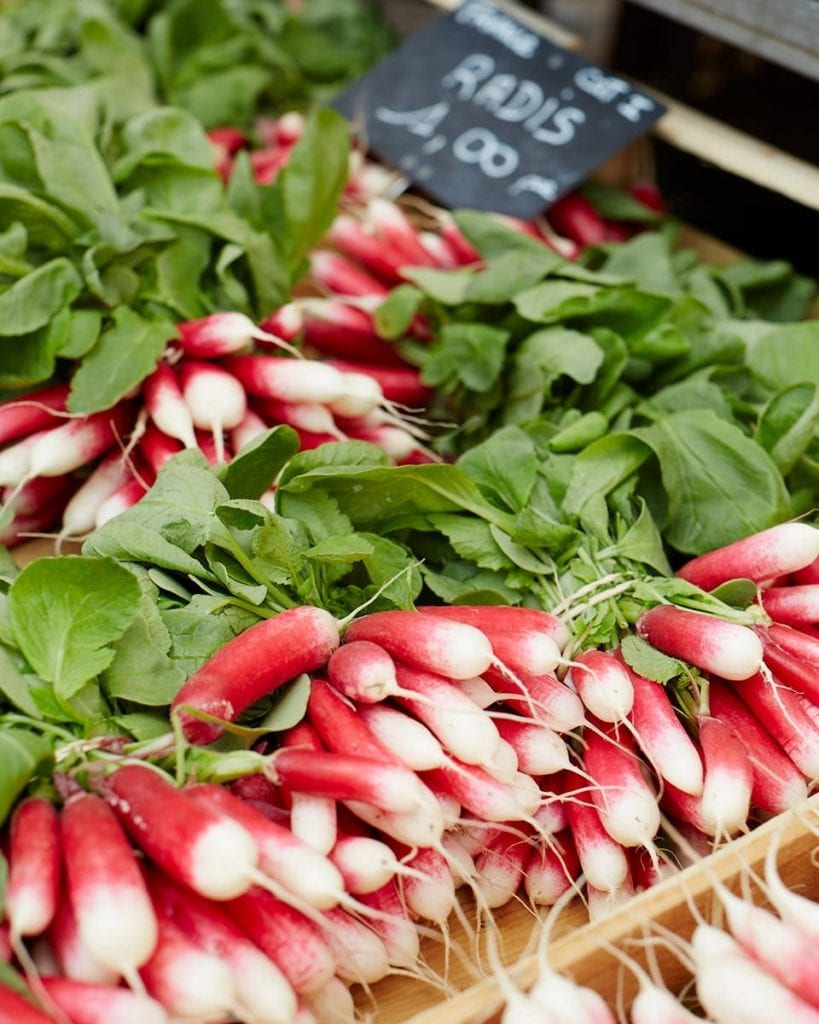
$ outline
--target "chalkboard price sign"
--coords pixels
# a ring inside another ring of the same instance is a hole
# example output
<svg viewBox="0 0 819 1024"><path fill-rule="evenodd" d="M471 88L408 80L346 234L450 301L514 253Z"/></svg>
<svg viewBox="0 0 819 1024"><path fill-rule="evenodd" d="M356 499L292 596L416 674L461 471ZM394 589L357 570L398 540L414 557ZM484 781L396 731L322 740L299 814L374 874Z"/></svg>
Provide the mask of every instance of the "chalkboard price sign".
<svg viewBox="0 0 819 1024"><path fill-rule="evenodd" d="M534 217L634 139L644 134L665 109L622 79L557 46L485 0L467 0L460 7L408 39L402 46L344 93L334 104L364 133L369 149L402 171L423 190L446 207L465 206L528 218Z"/></svg>

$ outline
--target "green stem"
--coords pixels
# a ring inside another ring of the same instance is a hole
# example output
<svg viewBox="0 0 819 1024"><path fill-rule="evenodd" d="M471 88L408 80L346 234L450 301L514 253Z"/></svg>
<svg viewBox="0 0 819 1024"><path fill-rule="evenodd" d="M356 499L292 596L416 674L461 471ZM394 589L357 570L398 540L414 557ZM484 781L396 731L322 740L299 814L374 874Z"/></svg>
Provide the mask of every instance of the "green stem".
<svg viewBox="0 0 819 1024"><path fill-rule="evenodd" d="M31 718L21 714L9 712L2 716L2 721L12 724L17 724L24 725L31 729L54 735L70 743L76 742L77 736L70 732L54 724Z"/></svg>

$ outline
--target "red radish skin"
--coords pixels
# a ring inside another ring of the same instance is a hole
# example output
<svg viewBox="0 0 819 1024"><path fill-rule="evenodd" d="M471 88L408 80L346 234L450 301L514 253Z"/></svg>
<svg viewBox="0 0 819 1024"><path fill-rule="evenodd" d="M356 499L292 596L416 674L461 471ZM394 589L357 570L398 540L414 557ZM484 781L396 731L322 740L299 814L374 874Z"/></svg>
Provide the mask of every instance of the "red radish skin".
<svg viewBox="0 0 819 1024"><path fill-rule="evenodd" d="M781 587L771 587L762 591L760 595L761 602L766 612L778 623L798 628L819 623L819 583Z"/></svg>
<svg viewBox="0 0 819 1024"><path fill-rule="evenodd" d="M623 722L633 707L634 691L628 674L620 661L612 653L596 650L587 650L572 657L575 663L566 675L566 682L575 689L586 708L597 718L608 723Z"/></svg>
<svg viewBox="0 0 819 1024"><path fill-rule="evenodd" d="M273 335L290 342L294 341L302 332L304 327L304 321L303 306L297 300L283 305L260 324L261 331L267 334ZM264 337L257 340L264 342Z"/></svg>
<svg viewBox="0 0 819 1024"><path fill-rule="evenodd" d="M738 680L746 679L758 671L762 663L762 645L755 633L747 627L724 621L713 616L668 605L660 605L646 611L635 624L638 635L662 652L727 679Z"/></svg>
<svg viewBox="0 0 819 1024"><path fill-rule="evenodd" d="M213 903L178 885L158 871L149 873L149 884L152 896L160 914L171 921L198 947L226 964L230 970L235 987L238 1004L256 1024L288 1024L296 1010L296 996L277 966L248 939L235 922Z"/></svg>
<svg viewBox="0 0 819 1024"><path fill-rule="evenodd" d="M819 704L819 665L804 660L790 653L773 640L770 632L763 629L758 631L763 643L765 665L781 683L803 694L815 704Z"/></svg>
<svg viewBox="0 0 819 1024"><path fill-rule="evenodd" d="M11 939L13 944L18 937L39 935L47 929L55 915L60 886L61 864L60 831L58 815L52 804L44 799L34 797L17 804L12 816L9 843L9 871L5 897L6 916L11 928Z"/></svg>
<svg viewBox="0 0 819 1024"><path fill-rule="evenodd" d="M606 224L594 206L580 194L575 192L563 197L550 207L548 213L549 221L559 233L582 246L597 245L606 240Z"/></svg>
<svg viewBox="0 0 819 1024"><path fill-rule="evenodd" d="M5 444L44 429L55 425L60 418L54 415L65 411L65 405L69 390L69 385L57 382L0 404L0 444Z"/></svg>
<svg viewBox="0 0 819 1024"><path fill-rule="evenodd" d="M53 1024L53 1018L38 1009L26 998L4 985L0 984L0 1024Z"/></svg>
<svg viewBox="0 0 819 1024"><path fill-rule="evenodd" d="M269 428L265 420L251 409L248 409L239 424L230 431L229 435L230 445L234 452L239 452L258 437L267 432Z"/></svg>
<svg viewBox="0 0 819 1024"><path fill-rule="evenodd" d="M774 623L767 630L767 635L770 639L784 650L801 660L819 668L819 637L812 636L803 631L787 626Z"/></svg>
<svg viewBox="0 0 819 1024"><path fill-rule="evenodd" d="M292 792L285 788L280 789L290 812L289 826L293 834L311 848L324 855L329 854L335 843L337 835L337 808L335 800L298 792ZM326 750L315 729L310 723L303 721L283 735L281 742L283 747L301 747L308 750L322 751Z"/></svg>
<svg viewBox="0 0 819 1024"><path fill-rule="evenodd" d="M80 793L70 798L63 807L60 820L67 886L82 942L96 960L132 980L135 972L152 954L157 944L157 923L135 855L112 811L101 797L92 794Z"/></svg>
<svg viewBox="0 0 819 1024"><path fill-rule="evenodd" d="M325 680L313 678L306 710L310 721L325 748L338 753L398 764L398 759L371 732L356 709L347 701Z"/></svg>
<svg viewBox="0 0 819 1024"><path fill-rule="evenodd" d="M751 804L767 814L778 815L807 798L807 787L797 767L754 714L739 698L730 687L712 679L709 689L710 712L713 716L728 724L740 739L748 754L753 772Z"/></svg>
<svg viewBox="0 0 819 1024"><path fill-rule="evenodd" d="M464 605L450 606L420 606L419 611L473 626L489 633L514 632L522 630L542 633L553 639L561 652L568 642L570 634L567 628L560 619L546 611L516 606L470 606Z"/></svg>
<svg viewBox="0 0 819 1024"><path fill-rule="evenodd" d="M401 266L409 262L399 250L368 232L358 220L350 215L342 214L336 217L328 233L328 240L351 260L355 260L365 271L386 285L393 286L402 283Z"/></svg>
<svg viewBox="0 0 819 1024"><path fill-rule="evenodd" d="M403 879L402 890L408 909L414 916L433 921L440 926L444 927L456 903L456 890L451 869L445 856L440 850L431 848L421 849L409 857L410 850L404 850L399 847L395 850L401 857L403 864L413 872Z"/></svg>
<svg viewBox="0 0 819 1024"><path fill-rule="evenodd" d="M338 440L345 440L346 436L336 423L332 413L326 405L314 402L286 402L276 399L262 399L255 406L267 422L274 424L284 424L299 430L311 433L324 433Z"/></svg>
<svg viewBox="0 0 819 1024"><path fill-rule="evenodd" d="M223 812L231 817L252 836L259 850L259 866L262 871L297 896L318 909L326 909L337 904L344 894L343 878L329 860L296 837L288 827L273 822L222 787L213 784L201 783L186 786L185 792L198 802Z"/></svg>
<svg viewBox="0 0 819 1024"><path fill-rule="evenodd" d="M148 483L132 475L125 484L101 503L97 510L95 520L95 527L99 528L110 520L131 508L148 492Z"/></svg>
<svg viewBox="0 0 819 1024"><path fill-rule="evenodd" d="M395 692L398 686L395 673L395 664L390 655L380 645L362 640L345 643L332 653L328 661L327 672L330 683L342 694L352 700L367 704L380 702Z"/></svg>
<svg viewBox="0 0 819 1024"><path fill-rule="evenodd" d="M173 701L172 710L178 715L188 741L195 743L211 743L221 734L222 728L218 724L196 720L187 709L194 709L227 721L234 721L245 708L299 675L322 667L340 643L336 620L326 611L310 606L301 606L280 613L271 619L255 624L222 647L182 686Z"/></svg>
<svg viewBox="0 0 819 1024"><path fill-rule="evenodd" d="M210 899L228 900L247 890L251 884L259 858L259 851L251 835L236 822L222 812L199 804L152 768L140 765L126 765L119 768L106 779L106 796L138 846L172 877Z"/></svg>
<svg viewBox="0 0 819 1024"><path fill-rule="evenodd" d="M776 741L805 777L811 782L819 780L819 727L801 704L796 693L785 687L765 679L760 673L750 679L734 684L734 691Z"/></svg>
<svg viewBox="0 0 819 1024"><path fill-rule="evenodd" d="M528 899L537 906L552 906L575 885L581 873L581 869L571 832L569 829L555 835L550 846L541 845L530 851L529 858L524 869L524 886Z"/></svg>
<svg viewBox="0 0 819 1024"><path fill-rule="evenodd" d="M176 373L170 365L164 361L159 363L153 373L147 377L143 384L143 394L146 408L152 420L163 433L178 440L187 448L196 447L192 416L184 399Z"/></svg>
<svg viewBox="0 0 819 1024"><path fill-rule="evenodd" d="M691 560L678 570L677 575L704 590L712 590L731 579L746 578L761 584L804 568L819 557L819 530L807 524L798 522L781 524Z"/></svg>
<svg viewBox="0 0 819 1024"><path fill-rule="evenodd" d="M109 1024L112 1020L119 1024L168 1024L168 1015L160 1003L148 996L125 988L106 985L94 985L58 977L43 977L41 982L48 996L61 1011L68 1016L72 1024Z"/></svg>
<svg viewBox="0 0 819 1024"><path fill-rule="evenodd" d="M484 629L497 659L515 674L543 675L554 672L561 660L560 650L554 640L546 634L532 630L496 631Z"/></svg>
<svg viewBox="0 0 819 1024"><path fill-rule="evenodd" d="M434 267L438 265L422 243L417 232L401 208L393 202L381 197L376 197L368 203L367 214L373 225L376 236L401 253L406 263L416 266Z"/></svg>
<svg viewBox="0 0 819 1024"><path fill-rule="evenodd" d="M716 836L730 835L741 830L745 826L750 810L753 781L753 768L743 743L731 727L719 719L702 715L698 720L698 729L705 767L705 773L701 807L704 819L711 829L710 834Z"/></svg>
<svg viewBox="0 0 819 1024"><path fill-rule="evenodd" d="M396 365L405 365L396 348L388 342L380 338L375 332L371 315L357 307L338 301L318 299L307 301L302 308L304 316L304 342L324 355L389 366Z"/></svg>
<svg viewBox="0 0 819 1024"><path fill-rule="evenodd" d="M440 788L454 796L467 811L484 821L499 822L522 820L527 816L518 803L512 788L476 765L467 765L454 760L448 765L424 774L424 778L429 779L431 784Z"/></svg>
<svg viewBox="0 0 819 1024"><path fill-rule="evenodd" d="M165 434L153 425L149 425L140 439L139 444L139 449L152 471L154 475L158 474L167 461L183 449L182 442Z"/></svg>
<svg viewBox="0 0 819 1024"><path fill-rule="evenodd" d="M390 290L379 278L364 270L353 261L337 253L326 250L315 250L309 255L311 276L316 283L334 293L361 297L368 296L377 296L386 298Z"/></svg>
<svg viewBox="0 0 819 1024"><path fill-rule="evenodd" d="M365 362L337 359L327 360L327 364L342 372L367 376L377 383L384 398L390 402L413 408L424 408L432 396L432 390L421 382L419 371L411 367L388 367Z"/></svg>
<svg viewBox="0 0 819 1024"><path fill-rule="evenodd" d="M226 912L245 933L279 968L297 995L305 995L318 992L336 973L336 959L319 927L299 912L255 885L248 892L225 905Z"/></svg>
<svg viewBox="0 0 819 1024"><path fill-rule="evenodd" d="M458 258L459 264L463 266L479 263L481 259L480 254L465 237L450 214L443 212L440 229L442 237L446 240Z"/></svg>
<svg viewBox="0 0 819 1024"><path fill-rule="evenodd" d="M819 556L809 565L793 573L793 583L797 585L814 585L819 584Z"/></svg>
<svg viewBox="0 0 819 1024"><path fill-rule="evenodd" d="M13 489L9 488L4 489L0 503L5 511L11 511L16 518L34 517L46 507L57 508L66 502L76 486L73 478L67 476L37 477L30 480L21 487Z"/></svg>
<svg viewBox="0 0 819 1024"><path fill-rule="evenodd" d="M279 751L273 756L268 769L276 782L295 792L302 792L344 801L351 800L367 803L386 812L409 813L430 805L425 789L411 772L399 765L375 759L333 753L289 749Z"/></svg>
<svg viewBox="0 0 819 1024"><path fill-rule="evenodd" d="M259 330L250 318L240 312L217 312L202 318L178 323L177 328L179 337L175 340L187 357L199 360L205 360L217 358L245 349L250 348Z"/></svg>
<svg viewBox="0 0 819 1024"><path fill-rule="evenodd" d="M200 949L165 915L160 913L158 917L159 925L159 938L154 954L140 970L140 975L147 991L167 1009L171 1015L185 1019L192 1018L205 1024L217 1024L236 1007L236 991L230 968L223 960Z"/></svg>
<svg viewBox="0 0 819 1024"><path fill-rule="evenodd" d="M694 796L701 795L703 786L703 767L699 753L678 718L665 689L662 685L640 676L626 666L634 691L634 700L630 718L639 744L655 769L662 778L676 786L684 792Z"/></svg>
<svg viewBox="0 0 819 1024"><path fill-rule="evenodd" d="M497 719L496 726L501 738L510 744L516 753L519 770L533 776L548 775L569 766L569 753L565 741L555 732L542 724L502 719Z"/></svg>
<svg viewBox="0 0 819 1024"><path fill-rule="evenodd" d="M389 881L375 891L362 895L360 902L378 912L379 916L372 919L369 924L383 942L391 965L413 970L417 969L420 953L419 933L404 903L395 882Z"/></svg>
<svg viewBox="0 0 819 1024"><path fill-rule="evenodd" d="M597 728L584 730L583 766L596 785L590 794L604 828L611 838L622 846L651 848L660 826L660 813L656 795L644 778L633 738L627 730L597 723Z"/></svg>

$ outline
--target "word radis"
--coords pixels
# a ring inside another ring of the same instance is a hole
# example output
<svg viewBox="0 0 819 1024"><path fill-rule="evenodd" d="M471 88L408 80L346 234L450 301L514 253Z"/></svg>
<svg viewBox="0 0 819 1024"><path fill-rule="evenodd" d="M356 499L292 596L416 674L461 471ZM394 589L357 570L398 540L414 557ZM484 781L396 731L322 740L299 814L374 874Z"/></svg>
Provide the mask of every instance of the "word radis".
<svg viewBox="0 0 819 1024"><path fill-rule="evenodd" d="M449 207L466 206L528 218L535 216L648 128L663 113L663 107L622 80L557 46L483 0L471 0L418 33L341 96L336 105L362 131L371 150L397 167L436 200Z"/></svg>

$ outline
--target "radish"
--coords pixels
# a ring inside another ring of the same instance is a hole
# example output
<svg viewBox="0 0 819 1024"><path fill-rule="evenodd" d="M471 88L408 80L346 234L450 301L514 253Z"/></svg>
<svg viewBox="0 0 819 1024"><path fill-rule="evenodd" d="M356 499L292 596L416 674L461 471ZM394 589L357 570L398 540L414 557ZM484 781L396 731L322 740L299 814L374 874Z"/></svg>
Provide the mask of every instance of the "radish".
<svg viewBox="0 0 819 1024"><path fill-rule="evenodd" d="M286 402L276 399L265 399L257 402L256 407L266 421L272 424L284 424L301 431L326 434L337 440L345 440L346 436L337 425L331 411L326 405L315 402Z"/></svg>
<svg viewBox="0 0 819 1024"><path fill-rule="evenodd" d="M631 1005L630 1012L631 1024L702 1024L703 1018L688 1012L668 990L652 984L644 983Z"/></svg>
<svg viewBox="0 0 819 1024"><path fill-rule="evenodd" d="M454 269L461 265L460 260L452 245L442 236L431 231L423 231L418 234L419 241L434 262L435 265L443 269Z"/></svg>
<svg viewBox="0 0 819 1024"><path fill-rule="evenodd" d="M512 786L497 779L476 765L467 765L453 759L448 765L425 773L423 777L453 795L465 809L484 821L499 822L522 820L527 817L528 812L521 807Z"/></svg>
<svg viewBox="0 0 819 1024"><path fill-rule="evenodd" d="M329 408L336 417L366 417L375 418L381 422L394 422L398 418L380 407L392 408L392 404L386 397L375 377L367 373L344 370L345 394L340 398L329 403Z"/></svg>
<svg viewBox="0 0 819 1024"><path fill-rule="evenodd" d="M423 848L407 858L408 851L400 851L406 873L402 880L402 892L408 909L414 916L430 920L444 928L448 919L456 904L456 889L448 862L442 851L432 848Z"/></svg>
<svg viewBox="0 0 819 1024"><path fill-rule="evenodd" d="M709 826L708 834L716 836L731 835L745 827L750 810L753 782L753 768L744 745L732 728L720 719L702 715L698 720L699 737L705 766L705 773L701 804L703 819Z"/></svg>
<svg viewBox="0 0 819 1024"><path fill-rule="evenodd" d="M416 776L402 766L381 759L295 749L283 749L272 755L267 769L274 781L295 792L304 792L343 801L351 800L367 803L386 812L405 813L421 810L431 811L431 800Z"/></svg>
<svg viewBox="0 0 819 1024"><path fill-rule="evenodd" d="M259 851L251 835L235 821L217 809L204 806L179 790L158 771L140 764L129 764L120 767L105 780L106 795L138 846L170 875L209 899L227 900L247 890L256 877Z"/></svg>
<svg viewBox="0 0 819 1024"><path fill-rule="evenodd" d="M736 578L747 578L759 584L802 569L819 557L819 530L807 524L797 522L778 525L691 560L678 570L677 575L705 590L712 590L723 583Z"/></svg>
<svg viewBox="0 0 819 1024"><path fill-rule="evenodd" d="M440 218L440 229L441 235L450 246L457 256L461 265L468 265L480 262L481 258L480 254L465 237L448 211L441 211Z"/></svg>
<svg viewBox="0 0 819 1024"><path fill-rule="evenodd" d="M793 573L792 579L794 584L798 585L819 584L819 555L811 564Z"/></svg>
<svg viewBox="0 0 819 1024"><path fill-rule="evenodd" d="M781 587L773 586L761 592L760 598L765 611L778 623L797 627L819 623L819 583Z"/></svg>
<svg viewBox="0 0 819 1024"><path fill-rule="evenodd" d="M291 342L302 333L304 326L303 304L297 300L283 305L263 321L260 326L265 335L270 334ZM257 339L264 343L265 337Z"/></svg>
<svg viewBox="0 0 819 1024"><path fill-rule="evenodd" d="M403 365L403 360L395 347L382 339L375 333L372 316L363 310L347 303L329 299L305 299L302 303L304 330L304 341L322 354L385 365Z"/></svg>
<svg viewBox="0 0 819 1024"><path fill-rule="evenodd" d="M585 729L583 736L584 742L583 767L596 785L591 791L591 798L599 814L602 825L611 838L623 846L653 848L653 840L660 828L660 812L655 792L644 779L634 740L626 729L618 730L599 722L598 729Z"/></svg>
<svg viewBox="0 0 819 1024"><path fill-rule="evenodd" d="M594 206L577 191L563 197L549 207L548 219L558 232L582 246L597 245L606 240L606 224Z"/></svg>
<svg viewBox="0 0 819 1024"><path fill-rule="evenodd" d="M770 639L784 650L801 660L819 668L819 638L809 634L802 630L774 623L765 631Z"/></svg>
<svg viewBox="0 0 819 1024"><path fill-rule="evenodd" d="M383 942L375 931L339 907L323 913L328 926L325 933L328 944L336 959L336 973L343 981L365 985L373 984L390 973L389 957Z"/></svg>
<svg viewBox="0 0 819 1024"><path fill-rule="evenodd" d="M345 640L369 640L379 644L394 658L409 666L452 679L468 679L482 674L495 660L489 641L479 629L456 622L447 622L427 614L414 611L396 610L372 613L355 620L346 629Z"/></svg>
<svg viewBox="0 0 819 1024"><path fill-rule="evenodd" d="M174 1016L185 1018L193 1018L202 1024L217 1024L236 1007L237 996L234 981L229 965L221 959L200 949L166 915L159 913L159 937L154 953L139 972L148 992Z"/></svg>
<svg viewBox="0 0 819 1024"><path fill-rule="evenodd" d="M329 854L335 844L337 835L337 807L334 799L317 796L308 793L292 792L286 788L274 787L280 790L290 811L289 826L294 835L311 848L323 855ZM302 721L286 733L282 738L282 747L302 747L309 750L324 751L325 747L313 726L309 722Z"/></svg>
<svg viewBox="0 0 819 1024"><path fill-rule="evenodd" d="M415 457L418 453L422 453L427 461L441 461L436 455L421 445L414 434L403 428L386 423L370 427L347 427L348 437L381 447L393 460L400 464Z"/></svg>
<svg viewBox="0 0 819 1024"><path fill-rule="evenodd" d="M189 740L196 743L210 743L222 733L219 724L197 720L194 712L199 711L227 721L234 721L245 708L290 680L323 666L339 643L337 622L330 613L311 605L286 610L245 630L217 651L181 688L174 699L172 706Z"/></svg>
<svg viewBox="0 0 819 1024"><path fill-rule="evenodd" d="M819 726L798 700L798 695L775 682L769 683L760 673L740 684L734 684L735 691L742 701L780 745L782 749L810 782L819 781Z"/></svg>
<svg viewBox="0 0 819 1024"><path fill-rule="evenodd" d="M70 476L34 477L20 487L3 489L1 502L4 512L11 512L17 520L42 515L44 509L54 510L53 514L58 515L58 509L66 503L76 484Z"/></svg>
<svg viewBox="0 0 819 1024"><path fill-rule="evenodd" d="M634 700L630 717L637 740L652 765L661 777L685 792L695 796L701 795L703 786L703 768L699 753L681 724L664 687L660 684L640 676L626 666L634 692Z"/></svg>
<svg viewBox="0 0 819 1024"><path fill-rule="evenodd" d="M158 473L168 460L183 449L181 442L165 434L154 425L149 425L139 440L139 451L144 458L154 476Z"/></svg>
<svg viewBox="0 0 819 1024"><path fill-rule="evenodd" d="M753 960L742 952L740 947L725 934L709 926L701 924L696 927L692 941L692 949L697 967L696 988L698 997L705 1010L720 1024L769 1024L773 1021L788 1021L792 1024L819 1024L819 1012L790 992Z"/></svg>
<svg viewBox="0 0 819 1024"><path fill-rule="evenodd" d="M367 217L373 226L376 237L398 252L407 264L432 267L439 265L423 245L415 229L403 211L396 203L381 197L371 199L367 207Z"/></svg>
<svg viewBox="0 0 819 1024"><path fill-rule="evenodd" d="M438 606L419 606L419 610L429 614L470 625L490 633L498 633L524 631L541 633L551 638L562 652L569 639L569 631L559 618L543 610L519 606L485 605L440 605Z"/></svg>
<svg viewBox="0 0 819 1024"><path fill-rule="evenodd" d="M185 792L197 802L227 814L252 836L259 850L259 866L262 871L304 901L319 909L327 909L337 904L345 892L342 876L329 860L294 835L290 829L269 819L249 805L220 786L206 783L198 783L185 786Z"/></svg>
<svg viewBox="0 0 819 1024"><path fill-rule="evenodd" d="M502 833L474 859L475 873L474 886L480 894L481 904L491 909L496 909L507 904L514 896L522 880L531 852L531 837L526 833L508 831Z"/></svg>
<svg viewBox="0 0 819 1024"><path fill-rule="evenodd" d="M390 964L413 971L417 970L420 957L420 946L418 930L415 926L394 881L388 881L381 887L362 896L361 901L364 905L378 912L378 916L373 918L369 923L370 928L377 934L384 944Z"/></svg>
<svg viewBox="0 0 819 1024"><path fill-rule="evenodd" d="M701 669L731 680L745 680L759 670L762 662L762 645L755 633L747 627L724 621L713 616L668 605L658 605L644 613L637 621L636 630L639 636L664 653L681 659Z"/></svg>
<svg viewBox="0 0 819 1024"><path fill-rule="evenodd" d="M104 458L70 499L63 511L61 537L80 537L94 529L99 509L103 503L128 483L131 478L131 471L122 453L118 451L114 451Z"/></svg>
<svg viewBox="0 0 819 1024"><path fill-rule="evenodd" d="M29 435L16 443L0 451L0 486L20 487L35 475L31 473L31 453L34 448L50 431L44 429Z"/></svg>
<svg viewBox="0 0 819 1024"><path fill-rule="evenodd" d="M0 984L0 1023L5 1024L53 1024L53 1018L35 1007L32 1002L5 985Z"/></svg>
<svg viewBox="0 0 819 1024"><path fill-rule="evenodd" d="M396 247L376 237L365 229L361 223L351 215L341 214L336 216L328 232L328 240L347 257L355 261L378 280L391 286L402 282L401 267L410 262Z"/></svg>
<svg viewBox="0 0 819 1024"><path fill-rule="evenodd" d="M64 888L58 901L55 916L48 930L48 938L59 963L62 974L71 979L91 984L114 985L119 980L120 972L107 966L95 958L81 938L68 893Z"/></svg>
<svg viewBox="0 0 819 1024"><path fill-rule="evenodd" d="M777 866L778 845L771 842L766 853L764 871L766 887L766 895L784 922L793 927L811 944L811 948L815 950L819 935L819 903L788 888L781 879Z"/></svg>
<svg viewBox="0 0 819 1024"><path fill-rule="evenodd" d="M29 464L27 479L39 476L60 476L75 470L108 451L126 433L132 422L133 417L130 405L124 401L111 409L74 420L39 434L29 450Z"/></svg>
<svg viewBox="0 0 819 1024"><path fill-rule="evenodd" d="M542 724L498 719L495 724L502 739L509 743L516 754L517 766L521 771L532 776L549 775L569 766L569 752L566 744L558 734Z"/></svg>
<svg viewBox="0 0 819 1024"><path fill-rule="evenodd" d="M147 493L148 484L140 479L131 475L125 484L98 505L95 520L95 528L99 528L112 519L131 508Z"/></svg>
<svg viewBox="0 0 819 1024"><path fill-rule="evenodd" d="M393 659L380 645L366 640L346 642L331 654L327 666L328 680L340 693L354 701L367 704L379 702L397 691L398 687Z"/></svg>
<svg viewBox="0 0 819 1024"><path fill-rule="evenodd" d="M471 701L479 708L485 710L500 700L499 696L485 680L479 676L474 679L458 681L459 689L468 696Z"/></svg>
<svg viewBox="0 0 819 1024"><path fill-rule="evenodd" d="M0 445L32 434L54 424L55 414L64 412L70 386L61 382L48 385L19 397L0 403Z"/></svg>
<svg viewBox="0 0 819 1024"><path fill-rule="evenodd" d="M252 409L248 409L239 424L230 431L229 436L231 447L237 453L258 437L267 432L269 428L267 423Z"/></svg>
<svg viewBox="0 0 819 1024"><path fill-rule="evenodd" d="M819 1010L819 957L814 944L791 925L784 922L771 912L741 899L720 885L717 891L725 911L729 928L746 953L795 994Z"/></svg>
<svg viewBox="0 0 819 1024"><path fill-rule="evenodd" d="M332 292L344 295L387 297L390 289L378 278L364 270L355 263L338 253L325 250L314 250L309 256L311 276L317 284Z"/></svg>
<svg viewBox="0 0 819 1024"><path fill-rule="evenodd" d="M226 369L234 375L249 395L289 402L308 402L328 404L343 398L346 392L345 379L340 371L325 363L309 360L297 360L265 355L231 356L222 362Z"/></svg>
<svg viewBox="0 0 819 1024"><path fill-rule="evenodd" d="M345 801L345 806L357 817L382 833L409 846L416 846L420 848L433 847L440 844L446 822L440 810L419 812L399 813L386 812L370 805L359 801Z"/></svg>
<svg viewBox="0 0 819 1024"><path fill-rule="evenodd" d="M314 993L320 990L336 972L336 960L321 929L297 910L277 899L264 889L254 886L243 895L225 904L225 911L248 936L279 968L297 995Z"/></svg>
<svg viewBox="0 0 819 1024"><path fill-rule="evenodd" d="M778 681L802 694L815 703L819 703L819 665L789 653L774 640L770 631L759 629L759 634L763 643L765 664ZM791 628L783 625L781 629Z"/></svg>
<svg viewBox="0 0 819 1024"><path fill-rule="evenodd" d="M807 796L807 787L798 769L756 717L728 686L712 679L709 689L710 714L729 725L740 739L748 754L753 773L751 804L768 814L779 814L803 801Z"/></svg>
<svg viewBox="0 0 819 1024"><path fill-rule="evenodd" d="M182 322L177 325L179 337L175 340L187 357L199 360L205 360L217 358L250 348L255 339L294 351L285 340L258 328L249 317L239 312L217 312L199 319Z"/></svg>
<svg viewBox="0 0 819 1024"><path fill-rule="evenodd" d="M602 721L610 723L623 722L633 707L634 692L629 675L620 661L613 655L605 651L587 650L574 656L572 666L566 676L566 682L576 690L586 708Z"/></svg>
<svg viewBox="0 0 819 1024"><path fill-rule="evenodd" d="M153 372L143 381L143 394L147 411L156 425L165 435L177 439L187 448L195 448L194 424L190 411L183 397L175 371L168 363L161 361Z"/></svg>
<svg viewBox="0 0 819 1024"><path fill-rule="evenodd" d="M460 760L469 764L487 764L492 762L498 749L500 738L497 728L491 718L475 706L472 701L448 680L432 673L397 664L396 677L401 688L397 701L410 710L433 734L447 751Z"/></svg>
<svg viewBox="0 0 819 1024"><path fill-rule="evenodd" d="M157 922L134 853L111 810L99 796L81 792L69 798L62 810L60 821L67 885L81 940L95 959L120 974L133 984L136 972L151 956L157 944ZM138 769L153 775L151 769Z"/></svg>
<svg viewBox="0 0 819 1024"><path fill-rule="evenodd" d="M47 977L40 980L49 998L74 1024L109 1024L113 1019L118 1024L167 1024L169 1018L162 1005L149 996L120 987L91 984L58 977Z"/></svg>
<svg viewBox="0 0 819 1024"><path fill-rule="evenodd" d="M424 407L433 395L432 389L422 383L419 371L412 367L384 366L348 360L333 359L326 361L328 365L346 374L365 376L375 381L383 398L390 402L409 407ZM430 610L426 608L420 610Z"/></svg>
<svg viewBox="0 0 819 1024"><path fill-rule="evenodd" d="M628 859L622 845L610 837L604 826L597 808L571 800L567 805L567 815L579 861L589 886L610 894L616 893L625 883L629 875Z"/></svg>
<svg viewBox="0 0 819 1024"><path fill-rule="evenodd" d="M377 839L362 835L339 835L329 858L340 872L346 890L356 896L374 892L389 883L402 868L393 852L387 844Z"/></svg>
<svg viewBox="0 0 819 1024"><path fill-rule="evenodd" d="M534 905L551 906L558 902L570 889L578 890L578 879L582 873L571 831L567 829L554 836L549 846L539 845L529 853L529 858L524 869L524 886L528 898Z"/></svg>
<svg viewBox="0 0 819 1024"><path fill-rule="evenodd" d="M53 805L44 799L34 797L19 803L12 814L9 844L9 872L5 895L5 911L10 927L10 940L13 947L21 937L39 935L47 929L55 915L59 893L61 869L59 819Z"/></svg>
<svg viewBox="0 0 819 1024"><path fill-rule="evenodd" d="M390 751L402 764L414 771L425 771L444 765L447 759L441 743L425 725L401 710L381 704L360 707L357 714L380 744Z"/></svg>
<svg viewBox="0 0 819 1024"><path fill-rule="evenodd" d="M237 426L242 420L247 410L247 399L243 386L231 373L205 362L185 360L179 366L181 391L195 427L212 432L218 462L224 461L224 449L223 432Z"/></svg>
<svg viewBox="0 0 819 1024"><path fill-rule="evenodd" d="M333 977L318 991L305 997L306 1008L311 1012L311 1020L305 1020L303 1024L356 1024L357 1019L355 1002L348 986L339 978ZM293 1024L302 1024L301 1013L298 1018L294 1018Z"/></svg>
<svg viewBox="0 0 819 1024"><path fill-rule="evenodd" d="M288 1024L296 1010L296 998L289 984L275 964L247 938L235 922L213 903L178 885L154 869L149 875L149 884L152 896L161 916L175 924L186 937L202 950L225 964L230 971L236 994L237 1003L256 1024Z"/></svg>
<svg viewBox="0 0 819 1024"><path fill-rule="evenodd" d="M492 666L481 674L484 680L499 694L503 696L503 702L522 715L526 715L559 732L569 732L579 727L585 720L584 708L577 694L553 675L548 673L537 676L524 673L517 678L510 677L499 668Z"/></svg>

